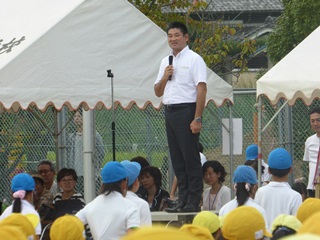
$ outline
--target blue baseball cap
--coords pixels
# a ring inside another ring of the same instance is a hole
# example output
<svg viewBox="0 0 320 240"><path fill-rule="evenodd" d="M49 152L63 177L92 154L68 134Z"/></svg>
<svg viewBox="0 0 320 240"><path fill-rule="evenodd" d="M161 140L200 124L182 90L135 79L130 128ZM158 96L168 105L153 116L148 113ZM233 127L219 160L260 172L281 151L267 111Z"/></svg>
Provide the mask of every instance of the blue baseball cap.
<svg viewBox="0 0 320 240"><path fill-rule="evenodd" d="M112 183L117 182L128 177L128 174L125 168L119 162L111 161L113 162L108 162L103 168L101 171L102 182L105 183Z"/></svg>
<svg viewBox="0 0 320 240"><path fill-rule="evenodd" d="M254 169L252 167L244 165L239 165L234 172L233 178L233 182L235 183L244 182L252 184L256 184L258 183L256 173Z"/></svg>
<svg viewBox="0 0 320 240"><path fill-rule="evenodd" d="M32 176L26 173L20 173L16 175L15 175L12 180L11 183L11 188L12 192L15 192L19 190L32 191L35 189L35 182Z"/></svg>
<svg viewBox="0 0 320 240"><path fill-rule="evenodd" d="M268 157L268 164L270 168L279 169L279 170L286 169L290 168L292 165L292 160L291 156L288 151L282 148L277 148L270 152L270 153Z"/></svg>
<svg viewBox="0 0 320 240"><path fill-rule="evenodd" d="M125 168L128 174L128 186L131 186L135 181L138 177L140 173L141 167L141 165L139 163L135 162L131 162L128 160L125 160L121 161L122 166Z"/></svg>
<svg viewBox="0 0 320 240"><path fill-rule="evenodd" d="M258 158L258 146L255 144L251 144L253 145L249 145L246 149L246 160L256 160L254 159Z"/></svg>

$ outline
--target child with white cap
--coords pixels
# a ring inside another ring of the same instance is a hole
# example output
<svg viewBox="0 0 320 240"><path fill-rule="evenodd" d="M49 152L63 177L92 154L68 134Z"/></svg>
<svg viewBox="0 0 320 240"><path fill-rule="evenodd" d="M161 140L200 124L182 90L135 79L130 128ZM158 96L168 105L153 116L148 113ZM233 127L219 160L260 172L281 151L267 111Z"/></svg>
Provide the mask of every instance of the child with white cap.
<svg viewBox="0 0 320 240"><path fill-rule="evenodd" d="M127 184L128 174L125 168L119 162L108 162L103 168L101 172L102 179L101 194L95 198L92 202L88 203L83 209L79 211L76 215L82 222L84 224L88 224L94 240L117 240L131 230L140 226L140 218L137 206L131 201L125 198L127 191Z"/></svg>
<svg viewBox="0 0 320 240"><path fill-rule="evenodd" d="M285 149L281 148L277 148L270 153L268 157L269 171L272 175L272 181L267 185L259 188L255 196L255 201L266 210L268 226L270 226L274 220L278 215L283 214L296 215L298 209L302 202L302 198L300 194L291 188L288 182L288 176L292 171L292 159L289 153Z"/></svg>
<svg viewBox="0 0 320 240"><path fill-rule="evenodd" d="M129 160L125 160L121 162L121 163L127 171L128 173L128 191L126 195L126 198L137 204L139 210L140 216L140 224L141 226L145 226L152 225L152 222L150 209L148 203L143 199L139 197L134 193L138 191L140 183L139 182L138 177L140 173L141 167L140 163L134 162L130 162Z"/></svg>

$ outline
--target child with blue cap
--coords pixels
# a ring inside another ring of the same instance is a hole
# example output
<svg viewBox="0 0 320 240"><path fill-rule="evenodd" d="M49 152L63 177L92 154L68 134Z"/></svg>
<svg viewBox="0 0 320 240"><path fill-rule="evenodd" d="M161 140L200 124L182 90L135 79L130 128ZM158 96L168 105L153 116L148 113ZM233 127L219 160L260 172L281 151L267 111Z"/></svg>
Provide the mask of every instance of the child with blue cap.
<svg viewBox="0 0 320 240"><path fill-rule="evenodd" d="M137 195L136 194L139 188L140 184L138 179L140 172L141 168L140 164L136 162L132 162L128 160L125 160L120 163L123 165L126 170L128 174L128 191L126 195L126 198L135 203L137 206L139 210L140 218L140 222L141 226L148 226L152 225L152 222L150 209L148 203Z"/></svg>
<svg viewBox="0 0 320 240"><path fill-rule="evenodd" d="M247 147L245 152L246 154L246 160L244 164L245 165L252 167L256 172L257 176L258 174L258 145L256 144L252 144ZM263 159L261 161L261 181L262 185L265 185L269 183L271 179L271 176L268 171L268 164L265 163Z"/></svg>
<svg viewBox="0 0 320 240"><path fill-rule="evenodd" d="M272 174L272 179L269 184L258 189L255 197L255 201L266 210L268 226L270 226L274 220L278 215L283 214L296 215L298 209L302 202L302 198L300 194L292 189L288 182L288 176L292 171L292 159L289 153L285 149L281 148L277 148L270 152L268 159L269 169L269 173Z"/></svg>
<svg viewBox="0 0 320 240"><path fill-rule="evenodd" d="M35 188L35 182L31 175L24 173L19 173L12 178L11 184L11 188L13 195L13 204L7 207L6 209L0 217L0 221L1 220L7 217L13 213L20 213L24 215L28 214L32 214L36 216L39 220L37 225L35 228L35 234L40 236L41 232L40 216L33 205L33 192ZM27 239L33 239L33 236L31 236Z"/></svg>
<svg viewBox="0 0 320 240"><path fill-rule="evenodd" d="M266 213L264 209L259 205L255 203L253 199L258 187L257 183L258 183L255 170L251 167L243 165L239 165L235 170L233 175L233 179L235 194L236 195L234 199L227 203L221 208L219 212L219 216L221 217L226 215L234 209L241 206L249 206L253 207L259 211L262 215L266 223ZM267 224L265 228L268 228Z"/></svg>
<svg viewBox="0 0 320 240"><path fill-rule="evenodd" d="M111 239L118 239L122 236L131 231L131 230L140 226L140 218L137 205L131 201L125 198L127 191L129 174L123 165L114 161L106 164L101 171L102 181L101 194L95 198L92 202L89 203L75 215L82 221L83 225L88 224L92 234L94 240Z"/></svg>

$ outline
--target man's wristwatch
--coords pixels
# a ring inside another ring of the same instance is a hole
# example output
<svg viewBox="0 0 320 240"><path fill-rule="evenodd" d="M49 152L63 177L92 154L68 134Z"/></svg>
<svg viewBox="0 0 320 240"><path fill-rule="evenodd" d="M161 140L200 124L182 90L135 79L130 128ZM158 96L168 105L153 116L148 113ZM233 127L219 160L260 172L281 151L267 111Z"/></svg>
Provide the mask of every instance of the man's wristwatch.
<svg viewBox="0 0 320 240"><path fill-rule="evenodd" d="M202 118L200 117L198 117L193 120L197 121L195 122L202 123Z"/></svg>

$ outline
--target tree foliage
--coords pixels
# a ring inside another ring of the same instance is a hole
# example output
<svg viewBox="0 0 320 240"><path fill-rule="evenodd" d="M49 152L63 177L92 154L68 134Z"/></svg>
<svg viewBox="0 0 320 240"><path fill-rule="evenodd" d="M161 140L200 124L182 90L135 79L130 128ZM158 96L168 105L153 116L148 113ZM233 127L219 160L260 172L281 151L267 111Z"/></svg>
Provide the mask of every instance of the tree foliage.
<svg viewBox="0 0 320 240"><path fill-rule="evenodd" d="M241 42L238 42L232 39L236 33L237 29L224 24L223 25L221 19L216 19L212 16L208 16L208 12L206 11L207 3L202 0L195 0L191 2L188 0L128 0L137 8L156 24L164 30L166 29L168 23L172 21L180 21L185 22L189 29L190 42L189 44L191 48L203 57L208 67L221 76L225 74L230 74L234 67L238 68L242 71L246 70L248 57L255 51L255 41L247 39Z"/></svg>
<svg viewBox="0 0 320 240"><path fill-rule="evenodd" d="M283 0L284 11L280 17L278 18L276 26L273 33L270 34L267 41L267 51L269 56L271 60L275 63L279 61L285 56L296 46L314 30L320 25L320 0Z"/></svg>

